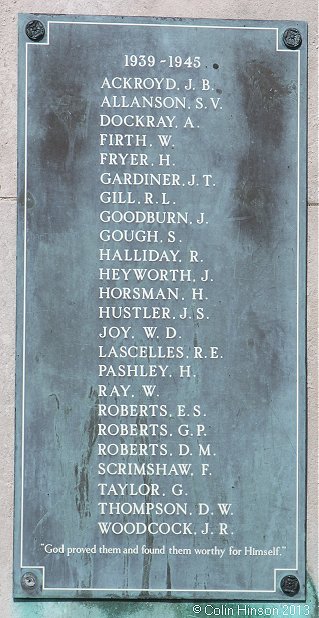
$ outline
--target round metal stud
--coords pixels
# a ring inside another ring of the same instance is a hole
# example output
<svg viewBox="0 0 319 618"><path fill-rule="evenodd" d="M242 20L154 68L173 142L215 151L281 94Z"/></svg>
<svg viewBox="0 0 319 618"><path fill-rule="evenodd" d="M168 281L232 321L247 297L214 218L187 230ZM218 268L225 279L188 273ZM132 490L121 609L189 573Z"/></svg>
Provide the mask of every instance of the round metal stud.
<svg viewBox="0 0 319 618"><path fill-rule="evenodd" d="M21 581L21 585L24 590L30 592L34 590L37 584L37 579L35 575L33 573L27 572L22 576Z"/></svg>
<svg viewBox="0 0 319 618"><path fill-rule="evenodd" d="M297 577L293 575L290 575L283 577L280 583L281 590L288 596L294 596L298 593L300 589L300 585L299 581Z"/></svg>
<svg viewBox="0 0 319 618"><path fill-rule="evenodd" d="M292 49L297 49L301 46L302 42L302 37L300 31L295 28L287 28L283 34L283 41L287 48Z"/></svg>
<svg viewBox="0 0 319 618"><path fill-rule="evenodd" d="M45 28L42 22L38 20L32 20L26 25L25 32L29 39L35 42L38 42L42 40L45 34Z"/></svg>

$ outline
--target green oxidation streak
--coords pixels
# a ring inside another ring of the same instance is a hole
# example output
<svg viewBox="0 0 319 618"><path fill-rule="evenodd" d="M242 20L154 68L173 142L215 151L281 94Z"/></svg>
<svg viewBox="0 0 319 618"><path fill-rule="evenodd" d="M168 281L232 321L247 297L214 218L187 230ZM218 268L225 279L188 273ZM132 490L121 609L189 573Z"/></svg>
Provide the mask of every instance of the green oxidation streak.
<svg viewBox="0 0 319 618"><path fill-rule="evenodd" d="M208 616L227 616L227 609L234 611L228 614L237 618L245 618L245 616L277 616L281 618L293 616L298 617L318 618L318 597L314 586L308 575L307 582L307 598L306 602L300 602L266 603L245 603L241 602L235 603L209 601L205 602L192 601L188 602L177 602L105 601L22 601L12 603L12 613L4 616L6 618L116 618L193 618L197 617L204 618ZM247 614L243 611L238 613L238 608L247 608ZM291 613L290 608L295 608L295 614Z"/></svg>

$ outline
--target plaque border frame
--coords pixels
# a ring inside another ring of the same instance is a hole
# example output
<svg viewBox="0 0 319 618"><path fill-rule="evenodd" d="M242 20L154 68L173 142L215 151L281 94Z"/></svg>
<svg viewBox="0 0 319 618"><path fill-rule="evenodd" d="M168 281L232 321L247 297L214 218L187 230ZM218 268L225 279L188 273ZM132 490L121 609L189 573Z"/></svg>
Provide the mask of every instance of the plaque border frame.
<svg viewBox="0 0 319 618"><path fill-rule="evenodd" d="M20 59L21 67L24 62L24 122L23 171L19 171L18 182L23 178L23 259L22 346L17 340L16 367L20 363L19 354L21 345L22 354L21 418L18 419L19 409L16 405L15 479L19 473L21 480L20 492L17 491L17 482L15 482L15 521L17 517L17 511L20 506L20 522L19 537L15 528L15 554L17 554L18 536L21 574L36 570L42 573L42 590L53 593L80 592L79 600L85 598L84 593L100 592L113 593L112 597L103 596L99 598L134 600L134 596L119 597L119 592L141 593L141 588L98 588L46 587L45 582L45 565L25 565L23 558L24 520L24 466L25 376L27 268L27 189L28 177L27 173L28 155L28 52L29 46L50 46L50 30L53 25L93 25L117 27L184 28L236 30L272 30L275 35L275 51L297 54L297 182L296 192L297 230L296 256L297 268L296 287L297 291L296 306L297 323L296 352L297 367L296 402L296 513L295 521L296 559L294 567L274 568L273 579L273 588L257 589L228 589L204 588L189 589L171 588L170 593L197 593L195 598L208 598L206 593L225 593L224 602L247 600L250 593L262 595L254 598L252 602L263 600L275 602L287 601L287 597L280 599L269 598L265 595L277 593L279 588L278 573L284 575L299 571L299 550L300 516L305 510L301 500L305 500L303 488L300 484L300 467L299 450L301 441L300 435L305 433L305 429L301 430L300 406L306 411L305 385L306 381L305 344L305 327L302 323L302 318L306 315L305 286L300 283L306 282L305 263L306 248L305 235L306 224L305 215L301 210L302 204L306 210L306 190L302 191L301 178L306 180L306 165L302 165L301 152L306 150L306 130L301 140L301 125L306 115L302 119L302 106L305 113L307 105L302 102L301 89L307 90L307 75L305 70L305 83L301 84L301 49L289 49L279 42L279 35L288 27L303 26L305 38L302 45L306 46L307 22L295 21L270 20L265 23L279 25L265 26L251 25L265 22L253 20L210 20L220 21L220 25L208 24L209 18L195 19L181 18L189 23L178 23L172 18L138 17L125 17L131 21L107 21L121 18L117 16L97 16L92 22L92 16L73 15L79 19L70 20L71 15L57 15L58 19L52 19L52 14L18 14L24 26L28 18L47 18L47 32L42 42L24 41L25 57ZM18 452L17 440L21 427L21 468L16 457ZM168 588L147 588L147 593L166 593ZM301 586L300 593L295 597L290 597L290 601L300 602L305 597ZM168 601L167 597L159 596L151 598L146 597L141 600ZM173 595L173 601L192 599ZM16 377L16 400L20 381ZM54 594L46 597L71 598ZM209 600L221 600L221 597L210 596ZM19 593L16 597L25 598L29 595ZM237 26L229 25L235 21L243 23ZM16 319L20 319L18 306ZM17 273L17 283L20 273L18 268ZM22 106L22 95L18 102ZM37 599L47 595L39 594ZM159 19L167 21L159 24ZM306 58L304 58L303 65L304 71ZM146 20L154 20L154 24ZM105 21L98 21L103 17Z"/></svg>

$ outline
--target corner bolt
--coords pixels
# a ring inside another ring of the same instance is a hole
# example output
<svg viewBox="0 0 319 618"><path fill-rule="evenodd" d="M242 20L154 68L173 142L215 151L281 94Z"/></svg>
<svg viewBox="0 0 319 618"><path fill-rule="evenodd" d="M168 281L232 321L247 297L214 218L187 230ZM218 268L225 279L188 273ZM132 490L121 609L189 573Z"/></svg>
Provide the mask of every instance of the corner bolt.
<svg viewBox="0 0 319 618"><path fill-rule="evenodd" d="M45 34L45 28L42 22L38 20L33 20L29 22L28 22L25 28L25 32L28 38L34 42L38 42L42 40Z"/></svg>
<svg viewBox="0 0 319 618"><path fill-rule="evenodd" d="M300 31L295 28L287 28L283 34L283 41L286 47L290 49L296 50L297 49L301 46L302 42L302 37Z"/></svg>
<svg viewBox="0 0 319 618"><path fill-rule="evenodd" d="M300 584L298 578L293 575L290 575L283 577L280 583L280 586L283 593L290 597L294 596L299 593L300 588Z"/></svg>
<svg viewBox="0 0 319 618"><path fill-rule="evenodd" d="M37 580L36 576L32 573L31 572L27 572L22 576L21 581L21 585L24 590L28 592L32 592L35 588L37 584Z"/></svg>

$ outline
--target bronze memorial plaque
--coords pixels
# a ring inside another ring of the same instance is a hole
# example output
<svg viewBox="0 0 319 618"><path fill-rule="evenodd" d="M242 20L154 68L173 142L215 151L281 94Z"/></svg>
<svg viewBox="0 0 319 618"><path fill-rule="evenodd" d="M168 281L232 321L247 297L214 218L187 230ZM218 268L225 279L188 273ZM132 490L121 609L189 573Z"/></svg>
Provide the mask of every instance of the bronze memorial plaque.
<svg viewBox="0 0 319 618"><path fill-rule="evenodd" d="M307 29L305 23L44 15L20 15L19 52L19 169L17 310L15 596L22 598L91 598L299 601L305 599L305 349L306 87Z"/></svg>

